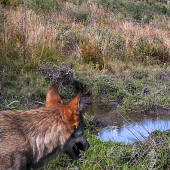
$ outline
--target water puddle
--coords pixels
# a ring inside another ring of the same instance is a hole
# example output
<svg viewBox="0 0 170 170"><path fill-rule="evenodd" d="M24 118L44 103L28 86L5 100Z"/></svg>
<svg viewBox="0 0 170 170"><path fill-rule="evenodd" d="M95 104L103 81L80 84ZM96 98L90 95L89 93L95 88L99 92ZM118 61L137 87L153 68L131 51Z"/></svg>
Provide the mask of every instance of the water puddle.
<svg viewBox="0 0 170 170"><path fill-rule="evenodd" d="M82 111L90 116L94 116L97 120L101 121L112 122L114 126L109 126L101 129L101 130L98 134L98 136L101 140L106 141L110 140L113 141L129 143L135 142L136 140L143 141L147 138L152 131L159 130L163 131L169 129L170 127L170 115L166 115L156 116L137 114L138 113L130 114L124 114L117 111L117 104L113 102L107 103L103 103L99 102L101 103L92 103L86 104L81 105Z"/></svg>

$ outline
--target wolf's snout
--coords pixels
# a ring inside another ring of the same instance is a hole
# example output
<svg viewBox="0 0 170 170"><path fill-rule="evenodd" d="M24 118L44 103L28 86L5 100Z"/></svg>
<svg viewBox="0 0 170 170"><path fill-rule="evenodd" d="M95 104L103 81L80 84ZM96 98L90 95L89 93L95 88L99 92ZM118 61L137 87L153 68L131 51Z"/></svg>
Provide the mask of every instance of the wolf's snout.
<svg viewBox="0 0 170 170"><path fill-rule="evenodd" d="M86 151L90 146L88 142L84 136L82 138L82 142L80 144L80 148L82 151Z"/></svg>

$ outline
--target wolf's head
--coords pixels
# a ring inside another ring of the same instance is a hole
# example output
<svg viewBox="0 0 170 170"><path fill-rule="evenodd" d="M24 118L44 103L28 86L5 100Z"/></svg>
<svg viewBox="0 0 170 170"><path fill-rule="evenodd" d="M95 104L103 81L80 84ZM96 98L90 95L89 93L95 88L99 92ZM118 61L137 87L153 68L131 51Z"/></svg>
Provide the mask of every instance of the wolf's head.
<svg viewBox="0 0 170 170"><path fill-rule="evenodd" d="M89 147L89 144L83 134L84 134L84 122L82 119L81 121L78 126L79 127L75 127L74 131L66 142L64 146L64 153L66 153L71 158L75 160L79 159L81 156L80 150L86 151Z"/></svg>
<svg viewBox="0 0 170 170"><path fill-rule="evenodd" d="M46 107L52 107L57 104L60 109L62 113L62 118L64 121L69 130L71 135L69 137L66 141L63 147L63 152L65 153L71 158L75 160L79 159L81 157L80 150L86 151L89 147L89 144L84 136L84 126L85 126L82 114L79 113L80 91L76 97L71 100L67 105L64 105L58 93L58 90L56 85L52 85L47 94L46 99Z"/></svg>

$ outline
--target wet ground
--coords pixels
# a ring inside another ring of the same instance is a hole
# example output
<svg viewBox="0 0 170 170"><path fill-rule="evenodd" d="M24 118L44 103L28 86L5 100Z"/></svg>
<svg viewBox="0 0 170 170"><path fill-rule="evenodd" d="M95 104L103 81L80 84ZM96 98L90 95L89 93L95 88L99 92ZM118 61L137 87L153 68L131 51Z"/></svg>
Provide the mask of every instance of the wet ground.
<svg viewBox="0 0 170 170"><path fill-rule="evenodd" d="M99 121L110 122L114 125L113 126L103 127L101 130L98 134L98 136L101 140L105 141L110 140L120 142L131 143L137 141L135 140L143 141L147 138L152 131L159 130L163 131L169 129L170 127L170 115L149 115L133 113L130 114L126 113L122 113L118 111L118 104L114 102L104 102L98 101L96 102L84 102L80 104L80 109L81 107L82 112L94 117Z"/></svg>

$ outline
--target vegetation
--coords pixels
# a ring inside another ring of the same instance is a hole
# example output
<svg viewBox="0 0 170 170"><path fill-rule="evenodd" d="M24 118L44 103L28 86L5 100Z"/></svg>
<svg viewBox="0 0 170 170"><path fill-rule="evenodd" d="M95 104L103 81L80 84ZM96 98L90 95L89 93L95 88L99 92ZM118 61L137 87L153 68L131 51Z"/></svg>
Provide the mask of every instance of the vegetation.
<svg viewBox="0 0 170 170"><path fill-rule="evenodd" d="M74 1L69 1L52 0L48 2L35 0L27 1L14 1L1 1L1 10L0 58L1 75L3 80L11 73L16 74L20 73L21 77L25 77L25 73L30 74L35 74L37 66L44 66L47 62L58 67L63 63L72 63L75 72L74 81L83 87L84 94L102 98L109 98L118 101L124 110L138 111L138 109L145 111L150 107L156 105L169 105L169 62L169 46L168 42L170 38L169 29L168 11L169 7L167 2L147 1ZM151 7L148 11L153 13L153 19L148 23L143 22L145 17L147 8L143 11L143 6L140 6L141 20L134 18L133 14L136 8L131 7L143 5ZM1 89L6 96L6 84L2 83ZM164 18L165 25L162 25L163 22L158 19L158 17ZM148 90L148 94L143 94L146 86ZM158 5L162 10L166 7L166 12L157 9ZM41 71L36 73L41 76ZM6 105L1 101L2 105ZM72 92L75 92L74 87Z"/></svg>
<svg viewBox="0 0 170 170"><path fill-rule="evenodd" d="M170 106L170 42L170 8L169 1L163 0L144 0L140 1L136 0L67 0L51 0L47 1L41 0L0 0L0 110L9 109L33 109L43 105L45 98L46 92L51 83L57 83L62 97L66 101L73 97L80 88L82 91L82 95L91 97L118 101L119 105L121 109L129 112L145 112L150 108L156 106ZM155 145L155 139L142 143L136 143L132 145L126 145L121 143L107 142L103 142L96 138L90 132L90 124L86 130L86 135L92 147L88 151L83 154L82 160L71 164L67 158L63 157L54 160L43 168L50 169L63 168L74 169L80 167L87 169L164 169L169 168L168 155L169 157L169 137L167 132L164 133L158 132L159 142ZM153 156L155 152L157 157ZM150 165L153 160L154 164Z"/></svg>
<svg viewBox="0 0 170 170"><path fill-rule="evenodd" d="M54 169L65 169L63 168L72 169L79 169L79 168L88 170L92 169L96 170L111 169L122 169L133 170L156 169L154 168L163 169L168 169L169 165L169 158L170 154L167 148L169 144L170 140L169 130L163 133L160 131L156 131L151 134L147 142L137 142L132 145L127 145L123 143L113 142L109 141L107 142L103 142L91 133L93 127L91 125L86 129L85 134L90 144L90 148L86 152L82 153L82 158L78 161L73 161L69 160L67 156L63 155L57 156L57 158L51 161L49 164L45 165L43 169L47 170Z"/></svg>

